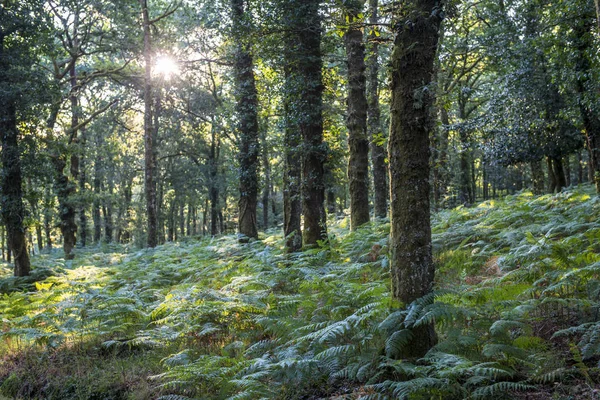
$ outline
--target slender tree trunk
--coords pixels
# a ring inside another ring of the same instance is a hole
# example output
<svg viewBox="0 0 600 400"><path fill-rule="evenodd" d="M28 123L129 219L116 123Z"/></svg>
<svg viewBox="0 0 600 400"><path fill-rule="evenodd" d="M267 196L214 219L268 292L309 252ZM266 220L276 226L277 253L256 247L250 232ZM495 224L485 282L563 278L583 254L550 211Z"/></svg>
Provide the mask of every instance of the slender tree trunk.
<svg viewBox="0 0 600 400"><path fill-rule="evenodd" d="M0 101L0 123L2 171L0 185L1 189L0 206L1 214L6 230L8 248L14 255L14 276L28 276L30 272L30 262L26 240L26 230L23 224L24 210L22 188L21 156L18 141L18 134L15 101L4 93ZM4 70L9 68L4 64L8 61L3 60L4 47L3 36L0 40L0 67Z"/></svg>
<svg viewBox="0 0 600 400"><path fill-rule="evenodd" d="M569 187L572 185L571 178L571 169L570 156L566 155L564 159L564 170L566 186Z"/></svg>
<svg viewBox="0 0 600 400"><path fill-rule="evenodd" d="M4 262L6 261L6 247L5 243L6 237L5 228L3 224L0 224L0 245L1 257L1 261Z"/></svg>
<svg viewBox="0 0 600 400"><path fill-rule="evenodd" d="M351 229L353 230L364 224L369 222L369 187L368 160L369 142L367 134L367 109L365 63L365 49L362 30L358 23L358 16L361 12L361 2L348 2L346 19L350 22L344 38L347 56L348 76L348 113L347 117L349 156L348 167L348 175L350 195Z"/></svg>
<svg viewBox="0 0 600 400"><path fill-rule="evenodd" d="M251 22L250 14L244 10L244 0L231 0L232 11L233 31L234 40L236 44L234 64L235 89L237 101L236 106L236 113L239 121L237 128L239 139L238 159L239 163L239 188L240 196L238 206L239 211L238 228L240 235L240 241L245 242L250 238L258 238L257 219L258 175L259 162L258 121L258 100L253 69L253 59L251 53L251 46L246 39L250 33L247 28Z"/></svg>
<svg viewBox="0 0 600 400"><path fill-rule="evenodd" d="M385 139L385 135L381 127L379 99L379 56L378 37L373 29L368 36L367 75L367 90L368 104L367 119L368 123L367 127L369 136L370 143L374 190L374 215L379 218L384 218L387 216L389 191L388 178L388 170L385 161L386 156ZM378 0L369 0L369 9L370 13L369 22L372 26L378 25Z"/></svg>
<svg viewBox="0 0 600 400"><path fill-rule="evenodd" d="M583 163L581 153L581 151L578 151L577 154L577 184L579 185L583 183L583 175L584 177L583 170Z"/></svg>
<svg viewBox="0 0 600 400"><path fill-rule="evenodd" d="M414 0L409 14L401 16L403 22L399 24L391 58L391 122L389 144L391 201L391 222L390 255L392 286L392 297L405 306L432 291L435 271L432 258L431 240L429 166L429 139L434 123L430 108L433 104L433 90L425 88L432 82L437 44L442 12L438 0ZM433 324L414 328L413 337L405 348L404 357L421 357L437 342Z"/></svg>
<svg viewBox="0 0 600 400"><path fill-rule="evenodd" d="M558 181L555 172L553 168L553 163L551 158L547 156L547 168L549 184L548 188L548 192L553 194L556 190L558 186Z"/></svg>
<svg viewBox="0 0 600 400"><path fill-rule="evenodd" d="M85 148L87 140L87 132L85 127L80 129L80 146L81 152L79 166L79 190L80 194L84 194L86 190L86 186L87 176L86 172L87 160L85 153ZM87 204L85 200L81 200L78 212L79 214L79 220L80 242L82 247L87 246L87 225L88 225L86 212Z"/></svg>
<svg viewBox="0 0 600 400"><path fill-rule="evenodd" d="M266 139L266 128L262 130L261 135L262 161L265 178L262 196L263 214L263 227L265 230L269 228L269 202L271 195L271 168L267 146Z"/></svg>
<svg viewBox="0 0 600 400"><path fill-rule="evenodd" d="M110 173L107 180L108 188L108 195L105 201L105 209L104 224L105 232L104 241L107 243L111 243L113 240L113 203L114 185L113 180L112 173Z"/></svg>
<svg viewBox="0 0 600 400"><path fill-rule="evenodd" d="M139 0L142 11L144 39L144 58L145 64L144 87L144 117L145 173L144 177L146 201L147 227L147 246L151 248L156 247L158 238L157 227L156 181L154 181L155 173L155 135L153 127L152 107L153 99L152 72L153 62L151 38L151 23L148 10L147 0Z"/></svg>

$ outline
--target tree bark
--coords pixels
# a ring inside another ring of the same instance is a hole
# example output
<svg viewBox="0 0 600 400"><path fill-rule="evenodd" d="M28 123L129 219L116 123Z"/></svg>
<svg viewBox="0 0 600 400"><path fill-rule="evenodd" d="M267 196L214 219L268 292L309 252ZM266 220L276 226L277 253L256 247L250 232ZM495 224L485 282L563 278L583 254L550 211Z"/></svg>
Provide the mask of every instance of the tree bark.
<svg viewBox="0 0 600 400"><path fill-rule="evenodd" d="M386 150L384 142L385 136L381 126L379 99L379 56L378 37L373 29L368 37L367 76L367 96L368 100L367 123L370 144L374 191L374 215L379 218L383 218L387 217L389 192L388 175L388 170L385 162L386 154ZM374 27L378 24L378 0L369 0L369 7L370 13L369 24Z"/></svg>
<svg viewBox="0 0 600 400"><path fill-rule="evenodd" d="M236 103L236 112L238 120L239 147L238 151L239 171L239 188L240 196L238 206L239 213L238 228L241 242L246 242L250 238L258 238L257 219L258 175L259 162L258 121L258 100L253 69L253 59L250 52L251 47L247 40L251 15L245 11L244 0L231 0L233 29L233 34L236 45L234 57L234 68Z"/></svg>
<svg viewBox="0 0 600 400"><path fill-rule="evenodd" d="M433 102L433 90L426 86L432 82L439 30L442 17L441 3L436 0L416 0L409 3L410 11L401 16L391 58L391 92L391 122L389 144L391 201L391 222L390 254L392 286L392 298L406 305L432 291L435 271L432 258L431 239L429 165L429 140L433 125L431 109ZM405 357L421 357L435 344L436 337L433 325L414 328L413 337L405 348Z"/></svg>
<svg viewBox="0 0 600 400"><path fill-rule="evenodd" d="M2 171L0 184L1 188L1 195L0 206L2 218L6 228L8 250L14 255L14 277L28 276L30 272L30 259L27 251L26 230L23 224L24 212L22 185L21 156L18 141L18 135L15 100L9 95L4 94L0 100L0 130L2 149L1 148ZM3 37L0 41L0 66L4 70L8 69L2 56L4 52Z"/></svg>
<svg viewBox="0 0 600 400"><path fill-rule="evenodd" d="M348 130L349 159L348 164L348 174L350 197L350 211L351 229L353 230L364 224L369 222L369 184L368 163L369 142L367 134L367 109L365 63L365 47L363 41L363 35L358 16L361 12L361 1L347 2L346 18L349 24L344 36L347 57L348 77L348 96L347 100L348 112L346 123Z"/></svg>
<svg viewBox="0 0 600 400"><path fill-rule="evenodd" d="M153 94L152 75L153 62L151 38L151 23L148 10L147 0L139 0L142 11L144 42L144 58L145 64L144 87L144 145L145 149L144 154L145 159L144 162L145 167L144 176L147 222L147 246L151 248L156 247L158 237L157 228L156 183L154 179L155 175L155 152L154 145L155 137L153 125L152 109L152 105L154 98Z"/></svg>

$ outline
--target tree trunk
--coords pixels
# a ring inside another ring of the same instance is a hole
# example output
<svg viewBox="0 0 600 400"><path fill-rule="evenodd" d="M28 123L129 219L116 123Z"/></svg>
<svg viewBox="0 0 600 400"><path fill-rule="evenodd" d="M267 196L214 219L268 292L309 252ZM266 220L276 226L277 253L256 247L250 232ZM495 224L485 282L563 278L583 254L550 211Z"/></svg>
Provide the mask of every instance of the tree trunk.
<svg viewBox="0 0 600 400"><path fill-rule="evenodd" d="M145 174L144 177L146 204L147 224L147 246L151 248L156 247L158 235L157 232L157 214L155 172L155 133L153 127L152 105L153 101L152 71L153 63L151 39L151 23L148 10L147 0L139 0L142 11L144 39L144 58L145 64L144 87L144 144L145 148L144 155Z"/></svg>
<svg viewBox="0 0 600 400"><path fill-rule="evenodd" d="M266 128L262 130L260 137L261 136L262 157L263 169L265 177L263 191L262 195L263 215L263 229L268 229L269 225L269 201L271 194L271 168L267 146L266 141Z"/></svg>
<svg viewBox="0 0 600 400"><path fill-rule="evenodd" d="M75 222L75 214L76 216L75 206L72 201L72 197L76 191L75 186L64 173L66 163L62 155L55 155L52 159L56 175L55 180L55 187L57 196L59 203L59 209L60 227L63 238L63 246L65 259L70 260L74 258L72 251L76 243L76 236L77 226Z"/></svg>
<svg viewBox="0 0 600 400"><path fill-rule="evenodd" d="M552 158L552 165L554 174L556 178L556 192L560 192L564 188L566 187L566 179L562 161L560 157Z"/></svg>
<svg viewBox="0 0 600 400"><path fill-rule="evenodd" d="M300 83L300 97L295 106L300 108L299 123L299 129L302 135L304 152L303 163L302 190L302 210L304 217L304 223L303 240L306 245L315 245L327 239L325 203L324 166L327 155L323 142L322 95L323 91L322 74L321 41L321 18L319 14L320 0L306 0L299 3L299 8L296 12L300 17L297 28L300 54L297 54L296 73L297 83Z"/></svg>
<svg viewBox="0 0 600 400"><path fill-rule="evenodd" d="M258 177L259 160L258 123L258 101L253 68L253 59L251 53L251 46L247 40L249 33L247 27L250 23L251 16L244 8L244 0L231 0L234 43L236 44L234 64L234 68L236 103L236 112L238 119L237 127L239 144L238 154L239 168L239 188L240 196L238 206L239 211L238 226L241 242L246 242L250 238L258 238L257 219Z"/></svg>
<svg viewBox="0 0 600 400"><path fill-rule="evenodd" d="M581 151L578 151L577 154L577 184L579 185L583 183L583 175L584 177L583 168L583 163L581 155Z"/></svg>
<svg viewBox="0 0 600 400"><path fill-rule="evenodd" d="M540 195L544 193L544 186L545 188L544 179L544 175L542 167L542 163L541 160L532 160L530 164L532 179L532 190L534 195Z"/></svg>
<svg viewBox="0 0 600 400"><path fill-rule="evenodd" d="M571 169L570 156L566 155L563 161L564 167L564 172L566 180L565 179L566 185L566 187L570 187L572 185L571 178Z"/></svg>
<svg viewBox="0 0 600 400"><path fill-rule="evenodd" d="M547 168L549 184L548 188L548 192L550 193L554 193L558 186L558 181L555 172L553 168L553 163L551 158L547 156Z"/></svg>
<svg viewBox="0 0 600 400"><path fill-rule="evenodd" d="M402 16L403 23L399 23L391 58L391 122L389 144L391 200L391 220L390 255L392 286L392 297L405 306L432 291L435 271L432 258L431 240L429 167L429 139L434 123L430 108L433 104L433 90L426 88L432 81L439 28L441 21L442 11L437 0L415 0L410 14ZM413 329L413 337L405 347L404 357L421 357L436 343L436 335L432 324Z"/></svg>
<svg viewBox="0 0 600 400"><path fill-rule="evenodd" d="M348 170L348 176L350 196L350 211L351 229L353 230L364 224L369 222L369 187L368 160L369 142L367 134L367 109L365 63L365 49L362 30L358 23L358 16L361 12L361 3L357 2L348 5L346 18L349 24L344 36L347 57L348 75L348 96L347 100L348 110L347 120L349 153Z"/></svg>
<svg viewBox="0 0 600 400"><path fill-rule="evenodd" d="M19 149L15 102L11 95L3 94L0 103L0 123L2 172L0 185L1 191L0 207L2 218L6 228L7 246L14 256L14 276L28 276L30 272L30 262L26 240L26 231L23 221L25 216L22 195L22 178L20 149ZM2 56L4 52L3 43L0 42L0 65L4 71L7 67Z"/></svg>
<svg viewBox="0 0 600 400"><path fill-rule="evenodd" d="M378 88L379 86L379 57L378 38L373 27L373 29L368 37L367 76L367 90L368 104L367 119L368 123L367 127L370 141L371 157L373 173L374 195L374 216L380 218L384 218L387 216L389 191L388 178L388 170L385 161L386 156L385 139L385 135L381 127L380 115L379 96ZM378 0L369 0L369 8L370 12L369 23L375 27L378 23Z"/></svg>
<svg viewBox="0 0 600 400"><path fill-rule="evenodd" d="M86 172L86 166L87 160L85 156L85 148L87 139L86 128L84 127L80 129L81 134L80 141L80 145L81 153L79 163L79 192L83 195L86 190L86 181L87 177ZM86 201L81 199L78 212L79 214L79 220L80 242L82 247L87 246L87 228Z"/></svg>

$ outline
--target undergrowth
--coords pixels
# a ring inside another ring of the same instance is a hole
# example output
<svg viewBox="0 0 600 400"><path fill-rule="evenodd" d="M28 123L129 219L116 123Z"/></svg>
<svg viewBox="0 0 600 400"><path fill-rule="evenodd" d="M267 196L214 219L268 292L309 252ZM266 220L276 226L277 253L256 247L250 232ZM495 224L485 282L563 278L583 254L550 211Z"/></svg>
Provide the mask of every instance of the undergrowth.
<svg viewBox="0 0 600 400"><path fill-rule="evenodd" d="M478 206L439 212L433 216L433 237L437 274L436 291L399 311L391 302L387 248L389 224L382 220L349 234L345 220L332 226L328 246L288 256L282 252L282 238L275 230L248 244L239 244L233 236L168 244L154 249L128 252L118 247L103 252L98 249L81 250L74 263L46 255L35 259L34 277L26 280L5 277L0 279L0 395L16 398L81 399L318 399L461 399L516 398L525 392L533 398L593 398L598 395L600 348L600 223L600 201L589 186L553 195L534 197L527 193L482 203ZM439 342L423 359L407 360L401 357L414 328L434 322Z"/></svg>

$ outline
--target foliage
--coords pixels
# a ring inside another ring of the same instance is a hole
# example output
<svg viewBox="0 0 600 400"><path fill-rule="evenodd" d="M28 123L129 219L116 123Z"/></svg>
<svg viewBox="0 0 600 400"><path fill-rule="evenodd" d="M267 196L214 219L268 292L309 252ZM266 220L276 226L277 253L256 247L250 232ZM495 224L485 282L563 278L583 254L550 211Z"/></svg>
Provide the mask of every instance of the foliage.
<svg viewBox="0 0 600 400"><path fill-rule="evenodd" d="M343 223L333 227L329 249L312 249L299 254L284 255L281 235L267 236L242 246L234 236L168 244L155 249L130 252L116 246L105 252L83 252L79 260L66 262L54 257L34 257L35 272L53 275L1 296L2 329L0 346L4 362L0 370L0 394L17 397L80 398L82 387L68 391L70 368L61 360L66 357L99 381L85 393L90 399L94 390L110 390L121 398L233 398L237 399L331 397L374 399L391 398L422 399L513 398L523 391L541 390L557 381L572 386L594 385L598 378L599 337L598 328L600 254L600 204L589 186L553 195L534 197L526 192L502 200L488 201L469 209L459 208L434 214L434 252L438 269L436 291L403 310L390 305L387 245L388 223L379 222L349 233ZM422 360L402 359L403 347L412 334L411 329L435 321L439 342ZM137 386L111 372L125 365L144 378ZM44 386L27 371L43 372L51 364L59 371ZM0 287L14 285L14 278L3 278ZM103 367L94 367L80 360L91 358Z"/></svg>

